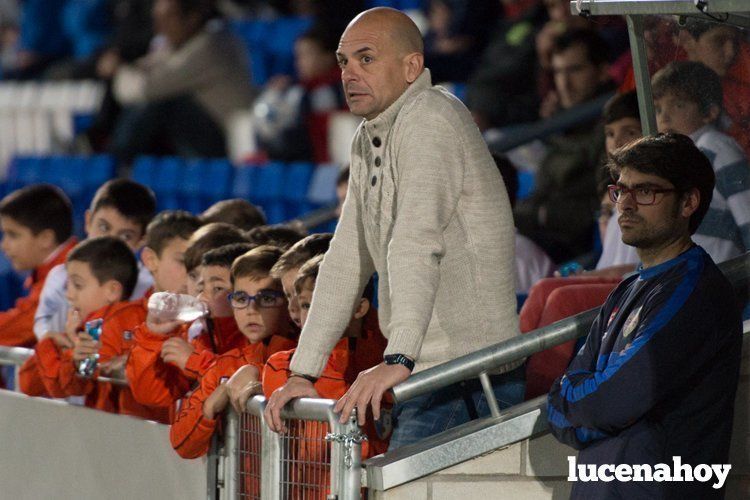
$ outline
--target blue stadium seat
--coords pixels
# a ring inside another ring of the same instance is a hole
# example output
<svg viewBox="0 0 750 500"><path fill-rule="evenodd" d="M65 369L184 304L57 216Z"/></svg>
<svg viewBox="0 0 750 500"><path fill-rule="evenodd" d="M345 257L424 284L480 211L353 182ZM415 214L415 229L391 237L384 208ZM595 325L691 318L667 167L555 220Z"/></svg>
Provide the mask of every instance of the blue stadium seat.
<svg viewBox="0 0 750 500"><path fill-rule="evenodd" d="M255 181L255 175L259 169L254 166L241 166L236 168L234 175L234 180L232 186L231 193L233 198L238 198L250 201L252 197L252 187Z"/></svg>
<svg viewBox="0 0 750 500"><path fill-rule="evenodd" d="M233 176L235 168L227 159L214 159L208 161L205 167L206 171L204 177L205 181L201 183L201 195L204 205L204 209L216 202L230 197Z"/></svg>
<svg viewBox="0 0 750 500"><path fill-rule="evenodd" d="M243 20L233 22L231 25L232 30L244 43L249 56L253 83L259 87L264 85L270 76L269 71L269 57L266 45L267 38L270 30L270 22L261 20Z"/></svg>
<svg viewBox="0 0 750 500"><path fill-rule="evenodd" d="M86 184L92 195L94 191L105 182L115 177L115 161L113 157L106 155L94 155L88 159L84 176Z"/></svg>
<svg viewBox="0 0 750 500"><path fill-rule="evenodd" d="M517 200L522 200L527 198L531 195L534 190L535 180L534 174L535 173L523 170L518 170L518 180L519 182L517 194Z"/></svg>
<svg viewBox="0 0 750 500"><path fill-rule="evenodd" d="M294 162L289 164L285 175L283 197L285 201L292 202L302 202L307 200L307 196L308 190L314 169L314 164L305 162Z"/></svg>
<svg viewBox="0 0 750 500"><path fill-rule="evenodd" d="M210 184L212 181L208 175L208 161L200 159L193 159L186 162L182 167L182 178L179 184L179 207L193 213L199 213L203 211L204 205L201 195L202 191L202 184Z"/></svg>
<svg viewBox="0 0 750 500"><path fill-rule="evenodd" d="M160 160L155 167L156 169L154 173L152 187L157 197L157 203L160 210L171 210L179 208L178 187L182 183L182 178L181 174L184 164L182 159L174 157L165 157Z"/></svg>
<svg viewBox="0 0 750 500"><path fill-rule="evenodd" d="M158 160L156 158L147 156L139 156L134 161L131 175L131 179L144 185L152 187L154 182L154 174L157 168L157 164Z"/></svg>
<svg viewBox="0 0 750 500"><path fill-rule="evenodd" d="M251 201L263 205L272 202L282 201L281 197L285 174L285 165L280 162L270 162L267 164L257 168L257 176L254 183L251 186Z"/></svg>
<svg viewBox="0 0 750 500"><path fill-rule="evenodd" d="M308 199L312 204L320 206L330 205L337 203L336 188L336 184L340 171L339 166L334 164L322 164L317 166L313 173L308 192Z"/></svg>

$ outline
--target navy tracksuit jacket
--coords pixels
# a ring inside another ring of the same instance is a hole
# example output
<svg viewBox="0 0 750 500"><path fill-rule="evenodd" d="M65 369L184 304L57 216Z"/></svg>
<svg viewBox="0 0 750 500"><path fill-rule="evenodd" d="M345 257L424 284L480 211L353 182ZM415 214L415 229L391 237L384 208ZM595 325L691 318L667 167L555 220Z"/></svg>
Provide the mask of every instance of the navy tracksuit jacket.
<svg viewBox="0 0 750 500"><path fill-rule="evenodd" d="M681 456L683 464L727 464L742 345L742 324L739 305L731 285L701 247L694 246L678 257L654 267L645 269L623 281L610 295L592 326L587 340L562 377L554 382L548 398L548 415L551 431L558 440L580 450L578 464L672 464L672 456ZM571 498L606 499L677 498L681 500L723 498L723 490L712 489L713 480L706 482L575 482Z"/></svg>

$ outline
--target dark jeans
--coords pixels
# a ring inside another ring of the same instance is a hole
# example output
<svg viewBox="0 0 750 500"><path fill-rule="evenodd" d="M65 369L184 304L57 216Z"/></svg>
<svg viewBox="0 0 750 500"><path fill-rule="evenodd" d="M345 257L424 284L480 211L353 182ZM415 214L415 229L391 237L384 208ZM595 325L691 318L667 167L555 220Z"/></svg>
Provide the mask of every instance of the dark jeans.
<svg viewBox="0 0 750 500"><path fill-rule="evenodd" d="M114 130L111 147L113 153L121 162L128 163L137 155L149 155L172 154L185 157L221 157L226 156L225 138L223 130L209 115L202 106L198 104L190 97L180 97L143 104L123 109Z"/></svg>
<svg viewBox="0 0 750 500"><path fill-rule="evenodd" d="M487 417L490 413L479 379L473 379L460 384L455 384L394 406L392 415L393 421L393 433L390 440L389 451L415 442L467 422L472 418L467 398L471 397L478 417ZM510 372L490 377L498 403L502 410L523 401L525 389L525 364Z"/></svg>

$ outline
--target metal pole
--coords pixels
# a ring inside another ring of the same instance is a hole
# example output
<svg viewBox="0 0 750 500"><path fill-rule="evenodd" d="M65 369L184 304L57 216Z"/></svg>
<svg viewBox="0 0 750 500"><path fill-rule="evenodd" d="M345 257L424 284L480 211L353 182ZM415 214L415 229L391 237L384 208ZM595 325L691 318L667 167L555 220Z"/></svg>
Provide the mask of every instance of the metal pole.
<svg viewBox="0 0 750 500"><path fill-rule="evenodd" d="M340 446L343 446L345 458L343 465L340 481L341 485L339 498L342 500L359 500L361 497L361 476L362 472L361 463L361 442L357 439L352 439L342 443L336 443ZM356 415L352 414L342 430L344 434L350 437L358 436L360 432L357 420Z"/></svg>
<svg viewBox="0 0 750 500"><path fill-rule="evenodd" d="M263 417L263 411L265 408L265 401L263 401L259 408L258 415L261 420L261 442L261 500L277 500L281 499L281 451L280 436L269 429Z"/></svg>
<svg viewBox="0 0 750 500"><path fill-rule="evenodd" d="M486 371L479 374L479 378L483 389L484 394L486 399L492 416L497 418L500 414L500 409L496 398L494 392L492 384L489 376Z"/></svg>
<svg viewBox="0 0 750 500"><path fill-rule="evenodd" d="M218 434L215 432L211 439L211 442L207 459L207 500L218 500L219 478L218 479L219 456L219 451Z"/></svg>
<svg viewBox="0 0 750 500"><path fill-rule="evenodd" d="M238 485L237 481L238 475L238 455L239 451L238 438L240 434L240 417L231 407L226 415L226 424L224 448L224 465L222 470L224 487L223 489L222 500L236 500L238 497Z"/></svg>
<svg viewBox="0 0 750 500"><path fill-rule="evenodd" d="M642 130L644 135L649 135L657 133L657 129L653 103L653 98L648 63L648 59L644 36L644 21L642 16L634 15L626 16L628 27L636 86L638 90L637 93Z"/></svg>

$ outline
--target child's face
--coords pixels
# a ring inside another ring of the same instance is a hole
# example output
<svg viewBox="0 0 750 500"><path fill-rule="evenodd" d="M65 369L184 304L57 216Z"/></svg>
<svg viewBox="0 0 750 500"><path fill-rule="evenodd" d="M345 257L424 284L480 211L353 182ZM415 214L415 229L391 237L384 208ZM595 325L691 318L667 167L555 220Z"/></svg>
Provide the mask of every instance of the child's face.
<svg viewBox="0 0 750 500"><path fill-rule="evenodd" d="M289 315L293 322L301 329L302 324L298 299L294 287L294 281L298 271L299 271L299 267L295 267L284 273L281 278L282 287L287 301Z"/></svg>
<svg viewBox="0 0 750 500"><path fill-rule="evenodd" d="M310 39L305 38L301 38L296 41L294 47L295 65L300 81L308 81L325 74L336 64L333 54L326 51L316 42Z"/></svg>
<svg viewBox="0 0 750 500"><path fill-rule="evenodd" d="M284 301L280 301L279 305L275 307L259 307L256 300L252 300L248 306L242 309L234 309L234 316L240 330L251 343L257 343L270 336L285 331L289 323L289 318ZM271 276L260 279L255 279L248 277L241 277L235 280L234 293L242 292L250 296L254 296L263 291L280 291L277 283Z"/></svg>
<svg viewBox="0 0 750 500"><path fill-rule="evenodd" d="M301 323L300 327L303 327L306 322L309 313L314 287L313 281L309 279L305 281L300 291L296 296L299 306L299 314Z"/></svg>
<svg viewBox="0 0 750 500"><path fill-rule="evenodd" d="M711 122L710 118L702 113L698 104L671 93L667 93L654 101L657 125L658 131L664 133L676 133L689 135Z"/></svg>
<svg viewBox="0 0 750 500"><path fill-rule="evenodd" d="M118 238L125 242L135 252L142 246L144 233L144 228L139 224L125 217L114 207L106 206L99 209L95 213L86 212L85 223L85 230L87 235L91 238L103 236L110 236Z"/></svg>
<svg viewBox="0 0 750 500"><path fill-rule="evenodd" d="M193 296L197 296L199 292L199 287L201 279L201 265L187 272L187 294Z"/></svg>
<svg viewBox="0 0 750 500"><path fill-rule="evenodd" d="M7 216L0 216L0 224L3 234L0 247L7 257L15 270L20 271L32 270L43 263L48 256L57 246L53 232L45 229L35 236L29 227L22 225L12 218Z"/></svg>
<svg viewBox="0 0 750 500"><path fill-rule="evenodd" d="M229 303L228 296L231 290L231 281L230 269L222 266L202 266L198 286L199 291L198 298L207 304L212 317L230 317L234 314Z"/></svg>
<svg viewBox="0 0 750 500"><path fill-rule="evenodd" d="M739 39L737 30L729 26L717 26L704 33L696 40L689 36L685 38L684 46L689 60L700 62L715 71L720 77L724 77L734 62L738 53L739 43Z"/></svg>
<svg viewBox="0 0 750 500"><path fill-rule="evenodd" d="M85 318L90 314L110 304L121 300L122 287L114 279L101 284L95 276L94 276L88 263L77 261L69 261L66 265L68 276L66 287L66 297L71 307L79 312L81 318Z"/></svg>
<svg viewBox="0 0 750 500"><path fill-rule="evenodd" d="M188 246L188 240L179 237L171 240L162 250L161 255L156 255L154 251L153 257L148 260L147 266L154 279L154 285L156 290L184 294L188 293L188 276L184 262L184 254Z"/></svg>
<svg viewBox="0 0 750 500"><path fill-rule="evenodd" d="M638 119L630 117L625 117L605 125L605 141L607 154L612 154L614 150L633 141L642 136L641 124Z"/></svg>

